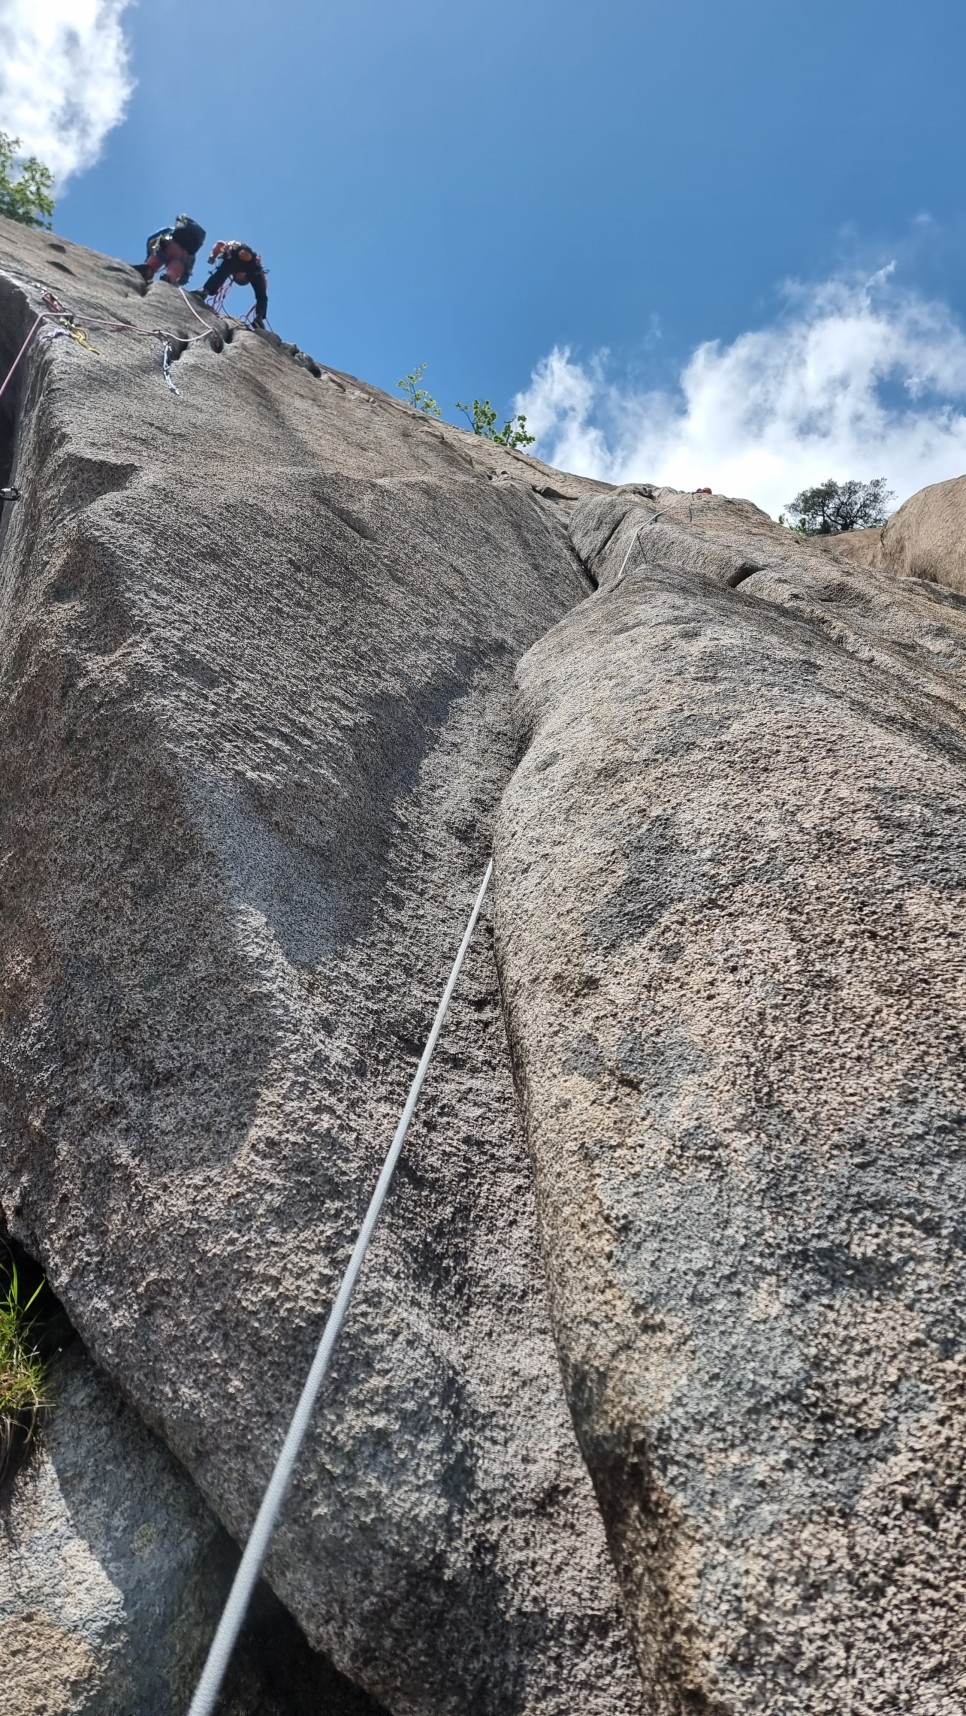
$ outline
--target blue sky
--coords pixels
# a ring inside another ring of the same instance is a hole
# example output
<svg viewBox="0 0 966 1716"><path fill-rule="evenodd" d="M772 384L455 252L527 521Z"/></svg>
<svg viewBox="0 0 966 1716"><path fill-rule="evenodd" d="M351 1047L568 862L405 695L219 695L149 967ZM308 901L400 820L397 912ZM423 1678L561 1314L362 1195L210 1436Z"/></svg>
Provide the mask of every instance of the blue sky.
<svg viewBox="0 0 966 1716"><path fill-rule="evenodd" d="M187 0L44 0L48 32L86 12L82 85L77 87L77 51L63 55L64 94L90 111L89 156L103 127L99 158L67 177L54 224L67 236L134 260L147 233L185 207L216 237L243 236L260 249L270 270L270 322L323 361L390 388L412 364L427 362L426 383L452 418L454 400L485 393L506 413L524 396L544 454L613 477L738 485L775 511L789 482L884 474L899 492L966 469L966 230L962 192L965 7L925 0L911 13L891 0L689 0L483 6L471 0L360 0L336 10L290 0L217 7ZM35 53L36 7L27 0L0 0L0 30L20 39L0 66L0 123L68 167L72 139L56 113L57 45L52 36ZM124 100L118 31L126 42L131 96Z"/></svg>

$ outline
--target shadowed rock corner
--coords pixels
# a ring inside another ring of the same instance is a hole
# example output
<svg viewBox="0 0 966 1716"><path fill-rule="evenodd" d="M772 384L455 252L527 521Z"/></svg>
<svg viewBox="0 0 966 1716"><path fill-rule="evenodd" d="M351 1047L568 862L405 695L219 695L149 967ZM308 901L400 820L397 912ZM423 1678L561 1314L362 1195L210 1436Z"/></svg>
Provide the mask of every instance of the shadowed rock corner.
<svg viewBox="0 0 966 1716"><path fill-rule="evenodd" d="M122 1709L143 1716L176 1716L186 1710L237 1563L238 1551L207 1509L184 1470L123 1403L75 1341L51 1367L49 1407L29 1459L0 1492L0 1716L117 1716ZM311 1650L278 1599L262 1584L256 1596L219 1704L220 1716L316 1716L320 1708L337 1716L380 1716L380 1707Z"/></svg>

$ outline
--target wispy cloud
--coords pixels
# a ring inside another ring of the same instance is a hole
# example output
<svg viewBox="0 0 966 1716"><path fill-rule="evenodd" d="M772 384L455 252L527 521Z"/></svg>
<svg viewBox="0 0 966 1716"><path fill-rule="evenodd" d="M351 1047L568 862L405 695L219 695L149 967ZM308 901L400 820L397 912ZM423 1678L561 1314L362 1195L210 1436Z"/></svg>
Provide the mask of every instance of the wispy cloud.
<svg viewBox="0 0 966 1716"><path fill-rule="evenodd" d="M59 185L97 160L105 136L122 118L133 86L123 28L123 14L130 0L0 0L0 129L20 138L24 154L35 154L53 170Z"/></svg>
<svg viewBox="0 0 966 1716"><path fill-rule="evenodd" d="M901 499L928 483L966 472L966 333L948 308L901 287L892 264L865 281L833 279L816 286L788 286L782 313L771 325L739 335L732 343L707 342L694 349L673 388L641 389L617 379L606 352L581 363L567 348L556 348L535 367L530 386L515 402L538 439L538 453L553 464L616 482L649 480L685 488L704 486L751 499L776 514L800 488L827 478L884 476Z"/></svg>

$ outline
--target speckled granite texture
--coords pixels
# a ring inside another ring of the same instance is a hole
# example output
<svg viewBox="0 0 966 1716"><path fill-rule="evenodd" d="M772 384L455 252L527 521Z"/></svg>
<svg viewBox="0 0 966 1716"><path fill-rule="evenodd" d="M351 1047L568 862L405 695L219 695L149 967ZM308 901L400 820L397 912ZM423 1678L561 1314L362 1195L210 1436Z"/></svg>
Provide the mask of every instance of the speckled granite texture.
<svg viewBox="0 0 966 1716"><path fill-rule="evenodd" d="M385 1149L489 851L491 814L513 766L510 695L515 662L590 587L568 539L569 497L593 490L302 360L278 341L242 331L219 353L199 340L172 365L178 395L164 385L157 325L188 339L199 327L177 291L77 247L6 225L0 231L0 357L14 352L46 285L75 311L96 351L60 336L33 348L22 378L15 474L25 496L5 521L0 562L0 732L3 895L0 923L0 1204L18 1238L41 1260L93 1357L179 1458L234 1536L249 1527ZM315 1645L398 1716L622 1716L636 1704L636 1679L599 1514L565 1405L550 1329L490 943L480 934L266 1570L268 1579Z"/></svg>
<svg viewBox="0 0 966 1716"><path fill-rule="evenodd" d="M77 1342L50 1367L49 1404L28 1461L0 1493L0 1716L177 1716L187 1709L239 1555L207 1508L184 1470L121 1401ZM311 1650L276 1598L260 1587L229 1672L220 1708L221 1716L372 1716L380 1709Z"/></svg>
<svg viewBox="0 0 966 1716"><path fill-rule="evenodd" d="M957 1716L966 1706L966 1537L963 1511L966 1020L966 604L942 589L830 560L744 503L637 487L581 503L572 532L601 588L527 654L518 673L524 756L504 799L496 837L496 941L537 1186L553 1308L572 1410L607 1522L655 1712Z"/></svg>

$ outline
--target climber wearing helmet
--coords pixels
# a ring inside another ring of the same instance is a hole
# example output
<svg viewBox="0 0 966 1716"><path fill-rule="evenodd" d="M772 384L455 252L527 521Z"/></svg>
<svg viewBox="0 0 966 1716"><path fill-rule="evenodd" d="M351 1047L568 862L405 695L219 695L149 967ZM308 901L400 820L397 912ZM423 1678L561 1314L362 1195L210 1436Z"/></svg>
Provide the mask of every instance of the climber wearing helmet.
<svg viewBox="0 0 966 1716"><path fill-rule="evenodd" d="M229 280L241 285L251 284L255 295L255 315L252 325L259 329L264 327L267 314L267 278L260 256L249 246L237 241L218 241L212 248L208 261L218 265L201 290L202 298L212 297Z"/></svg>
<svg viewBox="0 0 966 1716"><path fill-rule="evenodd" d="M144 263L133 265L149 284L160 272L162 278L175 285L184 285L190 277L196 254L205 240L205 230L187 214L179 214L173 228L162 229L150 236L146 242L147 257Z"/></svg>

